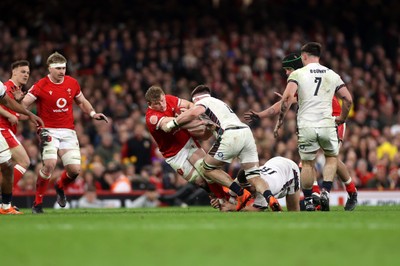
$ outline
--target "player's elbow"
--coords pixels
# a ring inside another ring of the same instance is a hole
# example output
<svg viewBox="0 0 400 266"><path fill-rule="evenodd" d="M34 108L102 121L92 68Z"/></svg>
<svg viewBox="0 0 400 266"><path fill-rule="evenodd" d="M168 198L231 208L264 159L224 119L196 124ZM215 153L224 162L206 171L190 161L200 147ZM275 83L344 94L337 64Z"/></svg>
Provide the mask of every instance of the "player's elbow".
<svg viewBox="0 0 400 266"><path fill-rule="evenodd" d="M349 108L353 105L353 101L351 97L347 97L343 99L346 104L348 107Z"/></svg>

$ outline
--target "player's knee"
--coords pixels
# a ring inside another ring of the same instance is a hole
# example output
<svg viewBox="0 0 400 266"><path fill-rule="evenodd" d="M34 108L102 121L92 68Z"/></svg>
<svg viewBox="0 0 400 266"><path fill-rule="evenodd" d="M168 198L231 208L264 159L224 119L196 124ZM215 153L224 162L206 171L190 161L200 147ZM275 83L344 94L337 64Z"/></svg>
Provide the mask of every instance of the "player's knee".
<svg viewBox="0 0 400 266"><path fill-rule="evenodd" d="M79 150L70 150L66 152L61 158L62 161L64 166L71 165L80 165L81 163L81 158Z"/></svg>
<svg viewBox="0 0 400 266"><path fill-rule="evenodd" d="M198 159L194 165L193 165L195 170L199 175L203 176L203 172L204 170L202 165L203 163L203 159L199 159L199 161Z"/></svg>
<svg viewBox="0 0 400 266"><path fill-rule="evenodd" d="M73 164L75 165L68 165L66 168L67 174L69 178L74 179L78 176L79 176L81 169L80 165Z"/></svg>
<svg viewBox="0 0 400 266"><path fill-rule="evenodd" d="M41 178L46 179L50 179L52 174L52 172L48 172L46 168L44 166L43 168L39 170L39 174Z"/></svg>
<svg viewBox="0 0 400 266"><path fill-rule="evenodd" d="M194 167L192 172L188 177L188 181L194 183L195 183L200 179L201 179L202 176L199 174L198 169L197 171Z"/></svg>
<svg viewBox="0 0 400 266"><path fill-rule="evenodd" d="M17 160L17 165L18 165L25 169L28 169L30 165L30 161L28 156L27 158L22 158L24 159Z"/></svg>
<svg viewBox="0 0 400 266"><path fill-rule="evenodd" d="M2 163L1 162L1 166L2 170L4 168L9 168L13 166L13 161L11 158L6 161Z"/></svg>
<svg viewBox="0 0 400 266"><path fill-rule="evenodd" d="M310 153L300 153L301 160L304 161L311 161L315 160L317 152L316 154L316 152L312 152Z"/></svg>
<svg viewBox="0 0 400 266"><path fill-rule="evenodd" d="M205 189L209 186L207 186L208 181L206 181L206 180L203 176L199 175L195 170L189 181L190 182L194 184L198 187L200 187Z"/></svg>
<svg viewBox="0 0 400 266"><path fill-rule="evenodd" d="M221 168L221 166L217 166L207 163L203 160L201 163L201 172L202 176L206 181L208 183L212 183L215 181L212 177L211 178L209 173L215 170L217 170Z"/></svg>
<svg viewBox="0 0 400 266"><path fill-rule="evenodd" d="M80 169L79 171L69 172L68 173L68 177L72 179L76 179L79 175L80 173Z"/></svg>
<svg viewBox="0 0 400 266"><path fill-rule="evenodd" d="M44 164L40 171L46 176L42 178L47 178L48 175L49 176L48 179L51 176L56 166L56 160L48 160L44 161Z"/></svg>
<svg viewBox="0 0 400 266"><path fill-rule="evenodd" d="M214 170L219 169L219 166L215 166L208 163L207 164L204 160L201 162L201 166L202 172L206 174L206 173Z"/></svg>
<svg viewBox="0 0 400 266"><path fill-rule="evenodd" d="M57 153L57 149L55 147L51 146L47 145L49 146L45 146L42 151L42 159L45 160L57 160L58 156Z"/></svg>
<svg viewBox="0 0 400 266"><path fill-rule="evenodd" d="M14 165L12 160L11 159L6 161L2 163L1 162L0 169L1 167L1 171L3 175L4 176L10 176L8 175L12 176L13 166Z"/></svg>

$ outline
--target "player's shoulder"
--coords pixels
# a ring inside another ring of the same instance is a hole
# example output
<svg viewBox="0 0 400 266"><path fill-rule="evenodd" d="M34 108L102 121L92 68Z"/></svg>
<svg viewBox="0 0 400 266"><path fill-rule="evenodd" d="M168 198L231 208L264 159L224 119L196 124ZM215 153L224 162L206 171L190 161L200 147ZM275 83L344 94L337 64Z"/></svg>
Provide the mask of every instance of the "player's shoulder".
<svg viewBox="0 0 400 266"><path fill-rule="evenodd" d="M71 84L79 85L78 81L74 77L67 75L65 75L64 78L64 83Z"/></svg>
<svg viewBox="0 0 400 266"><path fill-rule="evenodd" d="M145 115L146 119L150 114L151 116L151 114L154 110L148 107L146 111Z"/></svg>
<svg viewBox="0 0 400 266"><path fill-rule="evenodd" d="M304 75L304 74L308 72L307 71L306 67L302 67L302 68L297 69L290 73L290 75L288 77L288 81L292 80L296 80L300 77Z"/></svg>
<svg viewBox="0 0 400 266"><path fill-rule="evenodd" d="M166 102L170 103L171 102L178 102L179 100L179 98L175 96L168 94L165 95Z"/></svg>
<svg viewBox="0 0 400 266"><path fill-rule="evenodd" d="M145 116L146 120L148 120L151 116L155 116L157 117L162 116L162 113L153 109L149 108L147 108Z"/></svg>
<svg viewBox="0 0 400 266"><path fill-rule="evenodd" d="M223 101L217 98L210 96L208 97L204 97L200 99L200 100L195 103L195 105L205 106L213 104L215 105L216 104L220 106L223 106L227 104L223 102Z"/></svg>
<svg viewBox="0 0 400 266"><path fill-rule="evenodd" d="M65 81L69 81L78 82L76 81L78 80L73 77L69 75L65 75L64 78Z"/></svg>
<svg viewBox="0 0 400 266"><path fill-rule="evenodd" d="M156 126L159 121L161 117L160 112L158 112L152 109L148 108L146 112L145 119L146 123L149 128L152 127Z"/></svg>
<svg viewBox="0 0 400 266"><path fill-rule="evenodd" d="M43 88L44 86L51 83L50 78L49 80L48 76L46 76L42 78L35 82L31 88L32 90L33 88L38 89Z"/></svg>
<svg viewBox="0 0 400 266"><path fill-rule="evenodd" d="M14 83L10 78L9 80L8 80L2 84L4 84L4 87L5 85L7 89L11 88L16 85Z"/></svg>

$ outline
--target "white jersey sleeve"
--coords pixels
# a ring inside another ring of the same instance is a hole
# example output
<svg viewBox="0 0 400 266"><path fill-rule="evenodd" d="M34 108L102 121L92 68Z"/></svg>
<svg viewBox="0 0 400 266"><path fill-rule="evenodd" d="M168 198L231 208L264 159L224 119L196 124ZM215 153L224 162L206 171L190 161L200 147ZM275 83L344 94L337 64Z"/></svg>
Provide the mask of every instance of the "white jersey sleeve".
<svg viewBox="0 0 400 266"><path fill-rule="evenodd" d="M203 106L206 110L204 114L209 119L223 129L231 127L247 127L247 125L241 122L237 115L233 111L227 104L220 100L210 96L211 97L205 97L195 103L195 105L199 105Z"/></svg>
<svg viewBox="0 0 400 266"><path fill-rule="evenodd" d="M334 95L337 90L344 86L344 83L338 74L328 68L317 63L311 63L302 68L292 72L288 78L288 82L295 82L298 86L297 94L298 96L298 105L299 107L297 117L298 128L311 127L330 127L335 126L335 121L332 115L332 100Z"/></svg>

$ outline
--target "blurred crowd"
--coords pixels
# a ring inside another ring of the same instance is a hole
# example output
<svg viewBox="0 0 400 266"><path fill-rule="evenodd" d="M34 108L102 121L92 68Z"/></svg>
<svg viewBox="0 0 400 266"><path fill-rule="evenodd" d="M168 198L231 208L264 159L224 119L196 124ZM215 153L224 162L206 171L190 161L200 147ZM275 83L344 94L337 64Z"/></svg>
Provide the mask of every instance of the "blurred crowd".
<svg viewBox="0 0 400 266"><path fill-rule="evenodd" d="M298 51L307 40L323 43L322 63L340 74L353 95L354 105L347 123L346 135L340 154L358 188L383 189L400 189L400 51L400 31L396 18L400 5L395 1L369 1L367 6L359 1L347 1L341 6L342 1L150 1L117 1L111 6L106 6L107 1L99 1L96 9L87 3L64 3L64 7L56 1L35 1L29 5L7 6L7 1L0 6L10 11L0 18L0 79L5 82L10 76L10 64L17 59L28 59L31 64L31 76L27 88L47 73L45 62L49 54L57 50L68 59L67 74L77 78L87 98L98 112L102 112L110 118L110 123L95 122L77 108L74 113L82 154L82 176L69 188L69 192L81 192L94 189L122 193L137 189L146 189L149 182L159 189L176 189L186 185L164 162L145 126L144 116L147 106L143 95L151 85L158 84L168 93L189 100L191 90L200 83L208 84L213 90L213 94L227 103L242 119L244 112L250 109L261 111L280 99L274 92L283 93L287 78L281 67L281 60L285 54ZM283 136L277 140L272 136L276 119L265 119L253 128L259 151L260 165L273 156L280 155L298 161L295 113L293 108L286 117ZM31 123L19 122L19 137L33 162L19 186L20 191L33 191L40 157L35 129ZM238 164L234 161L226 170L233 175L237 171ZM201 143L206 151L211 143L206 141ZM318 160L318 168L324 164L322 155ZM361 19L353 10L365 13ZM57 179L62 167L52 176ZM341 184L337 183L336 188L341 190Z"/></svg>

